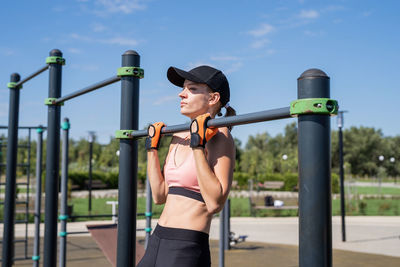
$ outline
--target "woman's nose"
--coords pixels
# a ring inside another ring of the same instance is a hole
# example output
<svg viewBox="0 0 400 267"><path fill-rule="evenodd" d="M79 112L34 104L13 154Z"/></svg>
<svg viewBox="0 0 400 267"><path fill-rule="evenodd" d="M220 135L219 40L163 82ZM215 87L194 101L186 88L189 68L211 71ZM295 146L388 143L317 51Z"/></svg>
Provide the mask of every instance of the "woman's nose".
<svg viewBox="0 0 400 267"><path fill-rule="evenodd" d="M181 98L185 98L187 94L185 89L184 89L177 95Z"/></svg>

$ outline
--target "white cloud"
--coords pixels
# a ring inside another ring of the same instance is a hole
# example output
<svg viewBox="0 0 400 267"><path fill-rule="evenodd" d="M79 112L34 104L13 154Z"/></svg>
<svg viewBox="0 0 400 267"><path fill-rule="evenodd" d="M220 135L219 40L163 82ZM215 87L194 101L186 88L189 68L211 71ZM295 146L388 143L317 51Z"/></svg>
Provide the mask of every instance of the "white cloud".
<svg viewBox="0 0 400 267"><path fill-rule="evenodd" d="M80 54L83 52L79 49L75 48L68 48L67 51L72 54Z"/></svg>
<svg viewBox="0 0 400 267"><path fill-rule="evenodd" d="M102 24L98 23L94 23L93 25L92 23L92 30L95 32L103 32L108 29L107 27Z"/></svg>
<svg viewBox="0 0 400 267"><path fill-rule="evenodd" d="M212 56L210 59L214 61L235 61L239 60L239 58L234 56Z"/></svg>
<svg viewBox="0 0 400 267"><path fill-rule="evenodd" d="M241 62L237 62L233 64L224 71L225 74L229 74L237 71L243 66L243 63Z"/></svg>
<svg viewBox="0 0 400 267"><path fill-rule="evenodd" d="M251 45L251 47L257 49L264 47L267 43L271 43L270 42L268 39L264 38L265 39L255 40Z"/></svg>
<svg viewBox="0 0 400 267"><path fill-rule="evenodd" d="M310 19L314 19L319 17L319 12L315 10L301 10L300 14L299 15L300 18Z"/></svg>
<svg viewBox="0 0 400 267"><path fill-rule="evenodd" d="M366 11L362 13L362 16L367 17L371 15L372 13L372 11Z"/></svg>
<svg viewBox="0 0 400 267"><path fill-rule="evenodd" d="M15 54L15 51L13 49L5 47L0 47L0 54L6 56L11 56Z"/></svg>
<svg viewBox="0 0 400 267"><path fill-rule="evenodd" d="M101 6L99 10L95 10L95 14L96 13L100 15L104 15L104 13L120 13L129 14L137 10L144 10L146 7L143 0L96 0L95 3L97 6Z"/></svg>
<svg viewBox="0 0 400 267"><path fill-rule="evenodd" d="M188 69L192 69L199 66L206 65L217 68L214 65L208 62L199 61L197 62L192 62L188 63Z"/></svg>
<svg viewBox="0 0 400 267"><path fill-rule="evenodd" d="M114 37L106 39L97 39L90 37L81 35L74 33L73 33L69 36L73 39L81 41L93 43L94 42L99 43L116 45L127 46L137 46L139 43L139 41L135 39L130 38L118 37Z"/></svg>
<svg viewBox="0 0 400 267"><path fill-rule="evenodd" d="M94 64L72 64L71 67L73 69L79 69L77 70L92 72L97 71L99 70L99 66Z"/></svg>
<svg viewBox="0 0 400 267"><path fill-rule="evenodd" d="M120 37L115 37L113 38L100 40L100 42L108 44L115 44L123 46L134 46L138 45L139 42L137 40L133 39L126 38Z"/></svg>
<svg viewBox="0 0 400 267"><path fill-rule="evenodd" d="M258 28L250 31L247 33L255 37L261 37L271 32L275 29L274 26L273 26L269 24L263 24Z"/></svg>

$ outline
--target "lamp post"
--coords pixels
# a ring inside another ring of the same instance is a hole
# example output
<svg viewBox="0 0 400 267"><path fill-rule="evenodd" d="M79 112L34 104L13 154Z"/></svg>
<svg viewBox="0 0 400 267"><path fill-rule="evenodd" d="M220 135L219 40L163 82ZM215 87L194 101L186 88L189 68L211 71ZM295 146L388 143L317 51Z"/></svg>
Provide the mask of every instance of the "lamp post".
<svg viewBox="0 0 400 267"><path fill-rule="evenodd" d="M378 172L379 189L379 194L381 194L381 186L382 180L381 182L382 178L382 173L379 172L380 169L383 168L382 165L385 158L383 155L380 155L378 158L380 162Z"/></svg>
<svg viewBox="0 0 400 267"><path fill-rule="evenodd" d="M341 211L342 233L342 241L344 242L346 241L345 220L345 205L344 184L344 174L343 147L343 136L342 129L344 124L343 113L348 112L346 111L339 111L338 113L337 120L337 124L339 131L338 130L339 144L339 161L340 183L340 191L341 207Z"/></svg>
<svg viewBox="0 0 400 267"><path fill-rule="evenodd" d="M394 157L390 157L389 161L394 164L395 164L395 158ZM395 174L394 181L396 185L396 182L397 178Z"/></svg>
<svg viewBox="0 0 400 267"><path fill-rule="evenodd" d="M92 163L93 149L93 145L95 134L95 132L93 131L89 131L88 139L89 145L89 181L88 185L89 195L89 201L88 208L89 214L91 214L92 206Z"/></svg>

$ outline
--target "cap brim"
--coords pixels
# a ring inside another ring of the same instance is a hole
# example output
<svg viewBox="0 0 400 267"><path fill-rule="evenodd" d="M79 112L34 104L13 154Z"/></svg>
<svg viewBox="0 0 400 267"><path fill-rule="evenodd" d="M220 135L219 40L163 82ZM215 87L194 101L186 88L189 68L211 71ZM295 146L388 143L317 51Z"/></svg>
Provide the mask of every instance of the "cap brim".
<svg viewBox="0 0 400 267"><path fill-rule="evenodd" d="M183 87L184 81L187 80L194 81L192 82L204 83L204 82L192 74L183 70L174 67L170 67L167 72L167 77L170 82L175 85L179 87Z"/></svg>

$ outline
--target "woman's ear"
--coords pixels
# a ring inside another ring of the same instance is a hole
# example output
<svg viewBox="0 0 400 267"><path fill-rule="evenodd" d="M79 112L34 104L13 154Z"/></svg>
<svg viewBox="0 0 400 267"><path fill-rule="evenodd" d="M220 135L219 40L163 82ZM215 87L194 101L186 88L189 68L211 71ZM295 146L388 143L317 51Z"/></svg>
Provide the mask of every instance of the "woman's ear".
<svg viewBox="0 0 400 267"><path fill-rule="evenodd" d="M212 105L216 104L220 100L220 96L219 92L212 92L211 94L210 92L209 104Z"/></svg>

